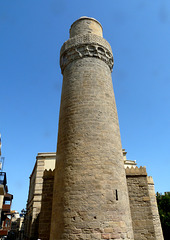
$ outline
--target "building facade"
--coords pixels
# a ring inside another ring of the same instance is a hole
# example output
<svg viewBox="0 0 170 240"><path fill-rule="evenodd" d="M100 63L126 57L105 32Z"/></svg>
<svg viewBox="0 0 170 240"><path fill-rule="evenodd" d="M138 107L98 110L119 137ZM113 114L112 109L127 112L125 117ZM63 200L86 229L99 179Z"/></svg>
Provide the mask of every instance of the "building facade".
<svg viewBox="0 0 170 240"><path fill-rule="evenodd" d="M129 196L130 204L130 209L132 218L132 222L134 235L135 240L151 239L158 240L163 240L163 236L160 221L157 205L156 198L153 181L152 177L147 176L146 168L142 167L138 168L136 161L127 160L126 155L127 152L123 149L123 157ZM47 155L53 155L53 161L48 162L48 170L44 170L44 168L41 168L41 174L43 182L40 201L37 215L37 224L35 229L34 221L30 222L29 225L32 230L32 234L25 234L26 239L34 239L49 240L50 234L51 223L52 205L53 196L54 174L54 168L53 170L56 155L53 153ZM34 188L36 187L31 185L37 181L32 181L33 174L31 174L30 179L30 188ZM27 208L28 215L32 211L33 216L33 208L29 209L30 205L27 205L28 209ZM103 237L109 237L109 233L103 233ZM39 161L38 157L35 166L37 166L37 161ZM27 228L28 221L26 224L26 230ZM116 239L114 238L107 238L110 239Z"/></svg>
<svg viewBox="0 0 170 240"><path fill-rule="evenodd" d="M57 153L38 153L37 157L36 158L36 162L33 170L30 176L30 182L28 198L27 203L27 212L25 222L25 238L28 239L35 238L36 240L35 236L39 233L37 232L39 221L39 215L41 208L42 195L43 185L43 175L45 170L49 170L49 169L53 170L55 168L56 154Z"/></svg>

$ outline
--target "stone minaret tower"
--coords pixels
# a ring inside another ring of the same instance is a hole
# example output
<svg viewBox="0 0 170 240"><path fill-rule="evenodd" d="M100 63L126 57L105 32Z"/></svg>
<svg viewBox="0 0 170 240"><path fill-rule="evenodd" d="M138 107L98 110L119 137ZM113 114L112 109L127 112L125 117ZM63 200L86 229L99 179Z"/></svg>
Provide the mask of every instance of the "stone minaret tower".
<svg viewBox="0 0 170 240"><path fill-rule="evenodd" d="M58 141L57 148L57 157L54 188L52 218L50 240L74 240L115 239L133 239L133 234L128 196L122 151L118 119L112 83L111 73L113 65L113 57L111 48L108 42L102 37L102 27L100 23L93 18L83 17L73 23L70 30L70 36L69 40L65 42L61 49L60 62L63 79L59 125Z"/></svg>

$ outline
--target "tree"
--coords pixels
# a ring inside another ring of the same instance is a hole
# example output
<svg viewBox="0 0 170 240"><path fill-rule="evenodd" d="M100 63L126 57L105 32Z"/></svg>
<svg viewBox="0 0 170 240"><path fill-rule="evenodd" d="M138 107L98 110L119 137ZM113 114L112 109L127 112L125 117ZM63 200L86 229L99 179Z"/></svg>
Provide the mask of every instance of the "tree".
<svg viewBox="0 0 170 240"><path fill-rule="evenodd" d="M170 192L167 192L163 195L157 192L157 195L156 193L158 208L161 222L164 238L164 240L169 240L170 234Z"/></svg>

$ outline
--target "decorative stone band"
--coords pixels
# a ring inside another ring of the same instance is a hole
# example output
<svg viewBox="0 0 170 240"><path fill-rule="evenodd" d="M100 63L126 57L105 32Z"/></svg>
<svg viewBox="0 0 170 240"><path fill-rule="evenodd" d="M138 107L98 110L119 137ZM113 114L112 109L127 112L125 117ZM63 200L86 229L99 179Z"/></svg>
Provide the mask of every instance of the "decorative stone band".
<svg viewBox="0 0 170 240"><path fill-rule="evenodd" d="M62 73L67 65L71 62L78 59L86 57L93 57L98 58L105 62L109 67L112 72L113 64L114 64L113 57L110 45L109 44L106 40L99 36L92 34L87 34L85 35L81 35L71 38L66 42L64 44L61 49L60 56L60 65Z"/></svg>
<svg viewBox="0 0 170 240"><path fill-rule="evenodd" d="M101 45L93 44L87 44L85 45L81 45L74 47L71 48L64 52L60 59L60 64L62 72L63 73L65 67L71 62L77 59L85 57L95 57L100 59L104 61L109 67L112 72L113 64L113 57L110 51L102 46Z"/></svg>
<svg viewBox="0 0 170 240"><path fill-rule="evenodd" d="M126 176L138 176L136 175L141 176L147 176L146 167L142 167L142 165L139 169L136 165L135 169L134 167L130 167L132 168L127 167L125 171L126 171Z"/></svg>

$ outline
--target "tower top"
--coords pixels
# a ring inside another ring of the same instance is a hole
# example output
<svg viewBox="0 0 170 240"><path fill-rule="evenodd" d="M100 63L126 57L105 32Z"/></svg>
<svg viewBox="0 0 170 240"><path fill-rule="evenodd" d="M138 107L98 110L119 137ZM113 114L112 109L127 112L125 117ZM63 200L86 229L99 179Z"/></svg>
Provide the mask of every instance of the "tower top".
<svg viewBox="0 0 170 240"><path fill-rule="evenodd" d="M89 17L84 16L82 17L81 17L72 24L70 30L70 38L74 37L76 35L89 34L89 33L97 35L101 37L103 37L103 31L102 26L96 19Z"/></svg>

